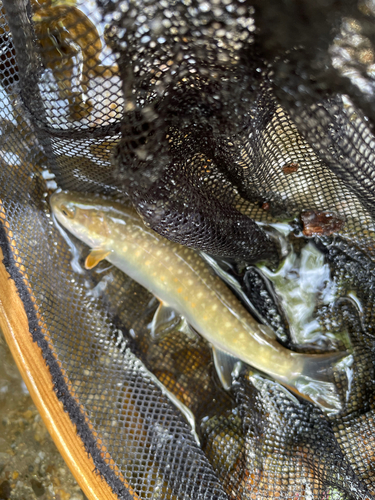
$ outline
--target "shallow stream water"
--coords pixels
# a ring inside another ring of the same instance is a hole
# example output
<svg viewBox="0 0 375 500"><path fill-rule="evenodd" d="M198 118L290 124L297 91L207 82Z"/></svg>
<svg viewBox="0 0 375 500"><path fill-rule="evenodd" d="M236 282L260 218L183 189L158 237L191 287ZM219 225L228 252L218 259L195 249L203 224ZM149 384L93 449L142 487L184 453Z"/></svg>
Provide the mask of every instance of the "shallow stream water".
<svg viewBox="0 0 375 500"><path fill-rule="evenodd" d="M17 500L86 500L86 497L72 475L58 451L49 434L38 412L20 375L1 331L0 332L0 500L12 499Z"/></svg>

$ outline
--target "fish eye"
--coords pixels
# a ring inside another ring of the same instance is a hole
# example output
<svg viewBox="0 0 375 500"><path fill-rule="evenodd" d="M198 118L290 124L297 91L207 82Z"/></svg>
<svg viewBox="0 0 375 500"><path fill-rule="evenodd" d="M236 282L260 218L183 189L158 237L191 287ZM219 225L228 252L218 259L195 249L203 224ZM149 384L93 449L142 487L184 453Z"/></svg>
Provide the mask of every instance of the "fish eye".
<svg viewBox="0 0 375 500"><path fill-rule="evenodd" d="M61 207L60 208L63 215L71 219L73 219L75 215L75 211L74 207L72 208L70 208L66 205L61 205Z"/></svg>

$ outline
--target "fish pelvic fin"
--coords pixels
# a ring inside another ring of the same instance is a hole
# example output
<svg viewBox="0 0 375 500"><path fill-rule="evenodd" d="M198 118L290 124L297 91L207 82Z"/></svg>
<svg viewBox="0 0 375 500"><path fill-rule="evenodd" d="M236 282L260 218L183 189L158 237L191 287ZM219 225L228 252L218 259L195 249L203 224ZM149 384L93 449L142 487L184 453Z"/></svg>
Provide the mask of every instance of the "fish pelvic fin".
<svg viewBox="0 0 375 500"><path fill-rule="evenodd" d="M214 365L219 379L222 385L225 390L230 390L232 386L233 379L233 375L239 370L242 365L242 363L239 359L220 349L214 346L211 346L213 355Z"/></svg>
<svg viewBox="0 0 375 500"><path fill-rule="evenodd" d="M154 314L152 321L149 325L150 333L151 337L155 340L159 339L177 327L181 320L181 317L177 314L175 310L161 301L157 309Z"/></svg>
<svg viewBox="0 0 375 500"><path fill-rule="evenodd" d="M101 249L92 249L89 254L86 258L85 263L85 268L87 269L91 269L93 268L108 256L108 255L112 252L107 250Z"/></svg>

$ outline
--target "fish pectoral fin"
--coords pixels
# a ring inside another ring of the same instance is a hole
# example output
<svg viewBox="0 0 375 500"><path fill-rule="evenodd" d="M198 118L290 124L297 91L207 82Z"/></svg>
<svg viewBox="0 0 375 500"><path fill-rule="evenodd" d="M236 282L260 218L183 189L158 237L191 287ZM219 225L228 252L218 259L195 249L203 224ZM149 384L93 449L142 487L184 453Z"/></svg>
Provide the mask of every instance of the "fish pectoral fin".
<svg viewBox="0 0 375 500"><path fill-rule="evenodd" d="M181 320L181 318L174 309L168 306L161 301L158 307L149 326L152 338L156 339L162 336L177 327Z"/></svg>
<svg viewBox="0 0 375 500"><path fill-rule="evenodd" d="M86 258L85 263L85 268L87 269L91 269L93 268L108 256L108 255L112 252L104 249L92 249L89 254Z"/></svg>
<svg viewBox="0 0 375 500"><path fill-rule="evenodd" d="M236 370L241 366L241 361L237 358L222 350L212 345L213 358L216 371L222 385L225 390L229 390L232 386L232 382L233 378L232 373Z"/></svg>

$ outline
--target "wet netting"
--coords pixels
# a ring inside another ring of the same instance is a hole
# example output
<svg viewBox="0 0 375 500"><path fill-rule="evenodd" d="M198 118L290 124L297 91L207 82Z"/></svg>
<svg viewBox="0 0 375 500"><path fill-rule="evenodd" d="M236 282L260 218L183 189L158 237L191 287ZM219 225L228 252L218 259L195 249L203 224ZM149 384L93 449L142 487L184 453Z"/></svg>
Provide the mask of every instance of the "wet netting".
<svg viewBox="0 0 375 500"><path fill-rule="evenodd" d="M180 499L369 499L375 497L375 317L373 311L375 283L375 136L375 5L373 0L344 1L224 0L3 0L0 21L1 134L0 139L0 199L1 243L6 268L15 281L28 316L30 332L43 353L57 392L97 470L119 498ZM171 327L154 339L148 328L159 302L147 291L105 260L89 272L83 264L88 248L56 224L50 212L49 195L57 189L98 195L134 205L146 224L164 237L210 255L232 276L256 319L272 328L282 346L298 352L351 351L351 363L335 377L341 410L329 413L246 365L234 373L232 388L224 391L214 367L210 345L201 337Z"/></svg>

